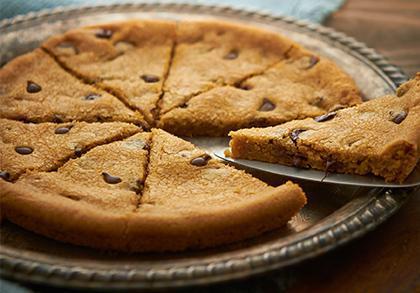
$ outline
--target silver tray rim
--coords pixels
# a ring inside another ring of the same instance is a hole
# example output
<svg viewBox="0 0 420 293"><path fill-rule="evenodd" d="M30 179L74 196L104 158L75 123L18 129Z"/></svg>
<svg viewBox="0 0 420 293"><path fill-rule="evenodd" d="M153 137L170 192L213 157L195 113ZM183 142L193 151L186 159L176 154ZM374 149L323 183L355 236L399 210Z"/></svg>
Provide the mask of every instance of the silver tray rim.
<svg viewBox="0 0 420 293"><path fill-rule="evenodd" d="M109 271L92 268L54 264L0 252L0 275L7 278L28 282L76 288L107 289L163 289L215 283L248 277L286 267L327 252L363 235L372 230L396 212L413 193L420 188L395 190L384 189L370 197L349 216L326 227L321 227L310 233L304 233L302 237L291 243L255 254L250 254L233 260L210 262L203 261L194 265L170 267L157 270L153 269L147 270L123 269ZM16 26L48 18L58 18L71 15L131 9L145 11L161 11L159 10L203 12L217 15L223 13L250 18L290 24L338 43L359 56L394 88L408 79L398 67L391 64L374 50L353 38L329 28L303 20L297 20L292 17L273 14L261 11L234 8L230 6L159 2L138 3L70 7L59 7L31 13L0 21L0 31L11 30Z"/></svg>

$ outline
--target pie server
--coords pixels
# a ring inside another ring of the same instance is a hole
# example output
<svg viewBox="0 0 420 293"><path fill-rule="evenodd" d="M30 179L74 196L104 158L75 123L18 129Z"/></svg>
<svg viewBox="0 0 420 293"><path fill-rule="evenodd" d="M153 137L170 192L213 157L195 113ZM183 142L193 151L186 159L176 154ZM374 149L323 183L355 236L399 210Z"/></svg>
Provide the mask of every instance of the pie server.
<svg viewBox="0 0 420 293"><path fill-rule="evenodd" d="M280 175L287 176L293 178L328 183L359 186L374 187L401 188L420 186L420 166L418 165L404 182L400 184L396 183L391 183L385 182L382 178L371 175L367 176L333 173L322 171L317 170L292 167L278 164L249 160L235 159L228 157L226 157L223 150L214 150L214 155L222 160L238 166Z"/></svg>

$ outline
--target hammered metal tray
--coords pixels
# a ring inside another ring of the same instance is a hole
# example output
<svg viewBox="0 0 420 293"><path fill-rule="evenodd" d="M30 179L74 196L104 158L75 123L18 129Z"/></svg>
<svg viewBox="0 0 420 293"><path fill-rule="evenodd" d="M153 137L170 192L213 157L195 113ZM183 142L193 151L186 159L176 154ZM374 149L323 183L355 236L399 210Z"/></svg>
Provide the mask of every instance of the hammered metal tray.
<svg viewBox="0 0 420 293"><path fill-rule="evenodd" d="M7 222L3 223L0 230L0 271L2 276L22 281L77 288L110 289L163 289L213 283L243 278L285 267L324 253L368 232L391 216L411 194L418 192L419 188L401 189L367 188L295 180L305 189L309 200L308 205L284 228L244 242L209 250L172 254L128 254L99 252L95 250L60 243L29 232ZM22 16L0 22L0 65L9 60L38 46L42 40L49 36L77 26L134 18L193 19L221 19L254 25L285 34L308 48L332 59L355 79L367 99L393 92L406 78L401 71L371 49L349 37L325 27L284 17L257 12L233 9L228 7L200 6L181 4L147 4L143 3L92 7L58 9ZM191 140L211 152L226 146L226 138L214 139L199 138ZM288 179L282 176L263 173L252 173L272 184L279 184Z"/></svg>

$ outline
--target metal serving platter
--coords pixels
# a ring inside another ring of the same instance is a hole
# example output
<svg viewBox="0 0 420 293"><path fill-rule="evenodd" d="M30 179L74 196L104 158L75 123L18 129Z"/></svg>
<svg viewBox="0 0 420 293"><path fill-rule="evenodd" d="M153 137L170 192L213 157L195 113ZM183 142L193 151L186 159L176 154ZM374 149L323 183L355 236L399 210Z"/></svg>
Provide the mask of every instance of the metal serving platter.
<svg viewBox="0 0 420 293"><path fill-rule="evenodd" d="M247 277L285 267L324 253L368 232L391 216L411 194L418 192L420 188L394 189L359 187L293 180L301 184L308 197L308 205L284 228L244 242L208 250L171 254L135 254L107 253L57 242L24 230L7 222L3 223L0 230L0 267L2 276L22 281L77 288L108 289L162 289L214 283ZM179 4L150 4L130 4L70 9L58 9L22 16L0 22L0 65L9 60L38 46L42 40L49 36L78 26L134 18L187 19L221 19L253 25L285 34L308 48L332 59L355 79L365 98L369 99L394 91L395 87L406 79L399 69L391 65L373 50L349 37L325 27L290 18L251 11L237 10L228 7L198 6ZM226 144L226 139L213 139L199 138L192 141L212 152ZM252 173L272 184L281 184L287 177L264 173Z"/></svg>

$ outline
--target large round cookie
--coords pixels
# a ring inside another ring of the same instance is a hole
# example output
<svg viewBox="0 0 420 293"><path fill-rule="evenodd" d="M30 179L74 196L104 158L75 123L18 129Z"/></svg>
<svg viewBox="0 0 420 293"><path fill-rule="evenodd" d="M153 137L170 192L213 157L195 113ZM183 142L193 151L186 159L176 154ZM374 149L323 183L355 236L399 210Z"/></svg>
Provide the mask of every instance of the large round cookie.
<svg viewBox="0 0 420 293"><path fill-rule="evenodd" d="M278 187L272 187L245 173L214 160L191 144L162 130L148 128L154 125L179 135L223 135L231 130L257 125L262 126L275 125L288 120L319 115L333 108L356 104L361 101L353 81L333 63L304 49L278 34L229 23L201 22L175 22L147 20L108 24L76 29L47 40L41 48L13 60L0 70L0 122L8 127L1 132L0 199L2 216L30 230L62 241L99 248L129 251L172 251L208 247L245 239L282 226L306 203L305 195L297 185L290 182ZM105 121L110 123L90 124Z"/></svg>

